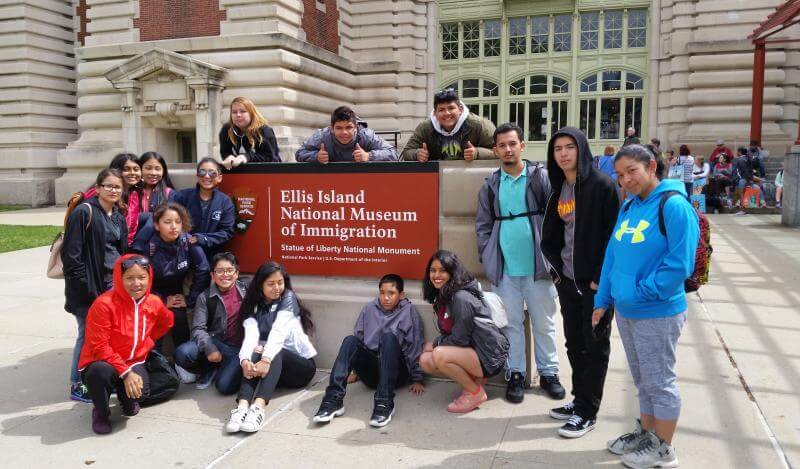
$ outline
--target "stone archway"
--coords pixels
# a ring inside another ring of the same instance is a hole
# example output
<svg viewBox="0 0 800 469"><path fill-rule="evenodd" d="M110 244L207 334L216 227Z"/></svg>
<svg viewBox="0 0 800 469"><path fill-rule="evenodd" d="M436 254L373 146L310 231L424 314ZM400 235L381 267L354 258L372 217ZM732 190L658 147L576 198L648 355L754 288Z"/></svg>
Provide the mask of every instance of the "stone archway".
<svg viewBox="0 0 800 469"><path fill-rule="evenodd" d="M159 129L174 129L194 127L196 134L196 153L197 157L214 156L218 131L221 126L222 94L227 69L199 61L185 55L157 48L131 58L107 71L104 75L122 95L121 108L123 115L122 130L123 148L138 154L155 147L154 132Z"/></svg>

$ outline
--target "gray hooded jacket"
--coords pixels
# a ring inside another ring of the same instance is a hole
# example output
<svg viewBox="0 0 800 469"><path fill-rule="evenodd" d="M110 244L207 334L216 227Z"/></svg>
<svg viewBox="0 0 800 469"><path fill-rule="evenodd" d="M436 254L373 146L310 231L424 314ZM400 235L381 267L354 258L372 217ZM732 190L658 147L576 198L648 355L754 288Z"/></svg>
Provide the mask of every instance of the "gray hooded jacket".
<svg viewBox="0 0 800 469"><path fill-rule="evenodd" d="M493 285L497 285L502 277L504 268L503 257L499 241L500 224L503 220L498 219L500 213L499 200L500 168L487 178L479 193L478 200L478 208L476 216L476 231L479 257L487 277ZM526 199L528 211L533 213L528 217L534 237L535 259L534 279L539 280L550 280L549 267L542 255L540 247L542 223L548 197L551 191L550 183L547 171L540 163L524 160L526 165L527 184Z"/></svg>

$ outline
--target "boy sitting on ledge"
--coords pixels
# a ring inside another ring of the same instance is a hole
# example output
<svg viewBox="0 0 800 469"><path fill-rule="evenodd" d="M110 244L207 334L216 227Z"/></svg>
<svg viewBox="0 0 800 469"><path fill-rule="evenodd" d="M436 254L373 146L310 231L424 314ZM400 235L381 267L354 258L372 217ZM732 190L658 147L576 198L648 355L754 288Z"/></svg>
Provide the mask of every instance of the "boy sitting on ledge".
<svg viewBox="0 0 800 469"><path fill-rule="evenodd" d="M423 349L424 341L421 319L417 310L403 294L404 280L396 274L386 274L379 280L379 296L363 307L356 321L353 335L347 336L343 341L332 369L328 386L319 409L312 421L319 423L326 423L343 414L345 410L343 403L347 384L361 379L368 387L376 389L372 416L369 423L374 427L383 427L389 423L394 413L394 389L411 381L410 392L419 395L424 392L423 375L419 365L419 357Z"/></svg>

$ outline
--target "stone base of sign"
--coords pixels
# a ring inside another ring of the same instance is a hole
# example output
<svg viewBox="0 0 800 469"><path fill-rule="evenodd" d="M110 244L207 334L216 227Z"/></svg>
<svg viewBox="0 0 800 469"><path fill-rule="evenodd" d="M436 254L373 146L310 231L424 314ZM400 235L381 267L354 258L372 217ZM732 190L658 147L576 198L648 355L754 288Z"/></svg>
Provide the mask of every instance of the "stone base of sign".
<svg viewBox="0 0 800 469"><path fill-rule="evenodd" d="M800 226L800 145L793 145L790 152L786 157L784 163L784 185L782 197L782 217L781 221L784 226L796 227Z"/></svg>

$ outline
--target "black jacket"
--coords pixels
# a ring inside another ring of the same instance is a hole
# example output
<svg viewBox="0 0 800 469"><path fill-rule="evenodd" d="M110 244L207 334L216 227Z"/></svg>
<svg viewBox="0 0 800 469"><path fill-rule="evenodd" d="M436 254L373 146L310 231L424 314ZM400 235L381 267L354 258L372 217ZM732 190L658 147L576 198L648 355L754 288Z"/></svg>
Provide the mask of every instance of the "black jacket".
<svg viewBox="0 0 800 469"><path fill-rule="evenodd" d="M753 162L751 156L747 155L740 155L734 160L734 165L738 178L733 178L736 179L741 178L746 180L748 184L753 184L754 168Z"/></svg>
<svg viewBox="0 0 800 469"><path fill-rule="evenodd" d="M581 292L587 291L592 281L599 285L600 277L606 246L614 228L620 205L617 188L611 179L593 166L592 153L585 136L579 129L572 127L564 127L554 134L548 144L547 168L552 190L548 201L543 223L541 247L543 254L552 267L551 271L554 281L558 282L563 275L563 265L561 251L564 246L564 224L557 211L558 201L565 178L564 173L554 159L553 146L556 138L566 135L572 137L578 148L578 171L575 188L575 215L573 265L576 284Z"/></svg>
<svg viewBox="0 0 800 469"><path fill-rule="evenodd" d="M487 305L482 301L477 281L473 281L466 288L456 292L447 307L453 322L451 333L441 335L433 341L434 347L445 346L473 347L484 370L492 375L505 366L508 354L509 345L508 340L501 330L494 325Z"/></svg>
<svg viewBox="0 0 800 469"><path fill-rule="evenodd" d="M173 192L170 200L182 205L187 209L193 223L190 233L197 236L199 244L205 253L209 264L215 254L221 251L225 243L233 237L236 212L235 207L229 196L214 188L205 217L203 217L202 204L199 190L195 187Z"/></svg>
<svg viewBox="0 0 800 469"><path fill-rule="evenodd" d="M93 301L110 287L105 281L106 274L104 265L106 241L106 228L108 223L115 223L120 229L120 238L117 248L120 256L126 252L128 231L125 218L115 206L110 217L106 215L96 196L79 205L72 211L67 220L61 254L65 281L65 310L74 315L85 318ZM91 205L91 216L89 208L86 204Z"/></svg>
<svg viewBox="0 0 800 469"><path fill-rule="evenodd" d="M192 277L190 290L185 300L188 307L193 308L198 297L210 284L210 268L202 248L197 244L189 244L189 235L183 232L176 241L167 244L156 231L152 236L145 247L144 254L149 257L153 273L152 292L158 295L165 303L168 296L183 293L184 280L191 273Z"/></svg>
<svg viewBox="0 0 800 469"><path fill-rule="evenodd" d="M281 160L276 138L273 129L267 125L262 126L260 130L262 138L260 144L256 138L256 144L255 148L251 148L250 141L245 136L237 137L237 143L235 144L229 139L228 130L231 124L225 124L220 131L219 137L220 145L220 157L223 159L231 155L239 155L239 146L243 146L246 152L245 156L249 162L280 162Z"/></svg>

